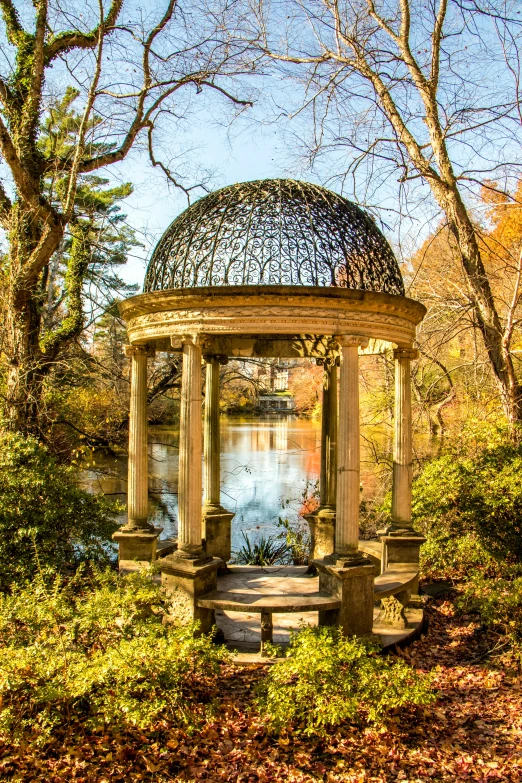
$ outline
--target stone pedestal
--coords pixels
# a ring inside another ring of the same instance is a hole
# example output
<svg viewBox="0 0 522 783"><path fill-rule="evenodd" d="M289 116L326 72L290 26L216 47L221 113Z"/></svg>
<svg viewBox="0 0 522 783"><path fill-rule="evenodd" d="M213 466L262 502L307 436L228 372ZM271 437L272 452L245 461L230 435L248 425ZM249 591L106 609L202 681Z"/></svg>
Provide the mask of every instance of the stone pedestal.
<svg viewBox="0 0 522 783"><path fill-rule="evenodd" d="M160 560L161 582L172 601L170 615L172 622L180 625L193 622L199 622L198 633L210 633L215 623L214 610L197 606L197 600L203 595L217 588L217 572L223 561L218 558L212 558L205 556L197 560L180 557L174 554Z"/></svg>
<svg viewBox="0 0 522 783"><path fill-rule="evenodd" d="M426 539L423 535L410 528L408 529L390 527L378 533L382 544L382 571L392 567L397 564L413 564L418 565L420 557L420 547L425 543ZM414 594L418 594L418 584L411 589Z"/></svg>
<svg viewBox="0 0 522 783"><path fill-rule="evenodd" d="M319 625L338 625L347 637L358 636L368 636L372 635L374 602L374 579L376 571L375 566L364 556L358 555L350 559L331 557L313 561L319 573L319 589L341 600L341 609L332 611L319 612Z"/></svg>
<svg viewBox="0 0 522 783"><path fill-rule="evenodd" d="M224 562L225 566L222 570L226 570L226 564L231 556L231 521L235 515L220 506L203 504L202 527L202 533L205 552L211 556L220 558Z"/></svg>
<svg viewBox="0 0 522 783"><path fill-rule="evenodd" d="M149 530L137 530L127 531L123 528L114 533L112 537L118 544L118 564L120 571L125 570L133 570L138 566L146 566L156 560L156 552L157 540L163 528L152 528Z"/></svg>
<svg viewBox="0 0 522 783"><path fill-rule="evenodd" d="M334 550L335 532L335 522L336 514L335 509L323 507L319 509L315 512L304 516L309 525L311 538L310 553L310 560L313 561L324 558L332 554Z"/></svg>

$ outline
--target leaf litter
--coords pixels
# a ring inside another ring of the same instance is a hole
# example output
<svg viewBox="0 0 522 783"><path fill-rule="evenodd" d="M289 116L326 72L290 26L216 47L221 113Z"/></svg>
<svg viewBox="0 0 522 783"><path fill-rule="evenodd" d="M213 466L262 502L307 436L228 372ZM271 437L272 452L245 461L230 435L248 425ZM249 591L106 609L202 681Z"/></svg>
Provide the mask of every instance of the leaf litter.
<svg viewBox="0 0 522 783"><path fill-rule="evenodd" d="M427 605L427 632L400 655L421 672L432 672L439 699L432 707L403 709L390 717L382 727L345 725L326 738L308 738L289 733L270 737L260 717L253 708L255 686L266 674L266 664L244 667L223 664L217 706L198 732L174 728L162 720L146 731L107 726L103 731L90 731L82 724L55 731L51 741L41 748L33 745L30 738L16 745L0 741L0 781L107 783L142 781L166 782L233 781L239 783L270 783L274 781L342 783L422 783L426 781L461 781L521 783L522 779L522 677L507 653L496 655L490 652L500 648L498 636L481 628L472 615L458 615L451 600L439 598Z"/></svg>

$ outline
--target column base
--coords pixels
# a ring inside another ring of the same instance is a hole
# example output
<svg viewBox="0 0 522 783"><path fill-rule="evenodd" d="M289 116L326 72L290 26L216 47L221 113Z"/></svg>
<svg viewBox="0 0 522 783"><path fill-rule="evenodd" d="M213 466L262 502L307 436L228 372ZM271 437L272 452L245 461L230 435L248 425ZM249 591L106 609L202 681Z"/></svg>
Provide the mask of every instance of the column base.
<svg viewBox="0 0 522 783"><path fill-rule="evenodd" d="M135 570L137 566L145 567L156 560L156 553L157 539L164 528L154 528L152 527L143 529L124 526L117 531L112 535L112 539L118 543L118 566L120 571Z"/></svg>
<svg viewBox="0 0 522 783"><path fill-rule="evenodd" d="M319 572L319 589L341 600L341 609L319 613L319 625L337 625L347 637L355 636L362 637L367 637L372 634L374 601L374 579L376 572L375 567L368 558L360 554L346 556L335 554L325 558L316 560L314 564Z"/></svg>
<svg viewBox="0 0 522 783"><path fill-rule="evenodd" d="M214 610L197 606L197 601L202 595L217 589L217 570L224 564L221 559L208 556L195 560L178 556L175 552L159 562L162 584L171 599L171 606L169 614L169 620L177 625L182 625L195 622L199 622L198 634L211 632L215 624Z"/></svg>
<svg viewBox="0 0 522 783"><path fill-rule="evenodd" d="M312 513L304 515L309 525L311 538L310 555L310 560L321 559L330 555L334 552L336 512L334 508L328 507L321 507Z"/></svg>
<svg viewBox="0 0 522 783"><path fill-rule="evenodd" d="M202 517L202 533L204 544L204 548L207 554L213 557L217 557L224 561L225 565L231 559L231 522L235 514L218 505L207 504L203 506Z"/></svg>

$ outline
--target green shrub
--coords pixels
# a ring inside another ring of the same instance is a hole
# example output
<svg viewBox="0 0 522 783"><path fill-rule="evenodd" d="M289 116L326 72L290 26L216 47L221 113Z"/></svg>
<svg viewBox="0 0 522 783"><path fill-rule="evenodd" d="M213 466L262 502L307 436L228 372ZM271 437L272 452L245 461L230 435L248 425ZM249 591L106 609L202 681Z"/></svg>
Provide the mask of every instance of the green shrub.
<svg viewBox="0 0 522 783"><path fill-rule="evenodd" d="M506 563L494 558L479 539L475 533L451 536L446 530L432 530L427 531L427 540L421 549L420 566L422 574L428 578L461 580L466 578L476 570L479 569L493 576L504 572L507 568Z"/></svg>
<svg viewBox="0 0 522 783"><path fill-rule="evenodd" d="M257 704L270 730L276 733L291 730L308 734L322 734L347 720L379 722L390 710L407 705L431 703L435 698L430 688L428 678L419 676L404 660L377 655L375 647L361 640L344 638L336 629L306 627L292 637L287 657L274 663L260 689Z"/></svg>
<svg viewBox="0 0 522 783"><path fill-rule="evenodd" d="M502 574L522 559L522 447L506 442L483 448L475 453L456 453L443 456L428 463L414 483L412 515L415 526L427 535L428 541L424 548L423 557L424 570L432 574L460 577L477 567L492 574Z"/></svg>
<svg viewBox="0 0 522 783"><path fill-rule="evenodd" d="M5 434L0 437L0 589L6 589L13 581L33 577L36 567L33 550L36 545L41 563L62 570L85 559L101 562L108 561L110 536L117 526L114 520L115 504L100 496L90 494L76 486L73 470L57 463L54 457L34 439L12 434Z"/></svg>
<svg viewBox="0 0 522 783"><path fill-rule="evenodd" d="M285 541L288 551L288 559L294 566L307 565L309 559L311 543L311 538L308 523L301 519L296 522L291 522L286 518L279 517L277 527L282 528L282 532L278 534L278 538Z"/></svg>
<svg viewBox="0 0 522 783"><path fill-rule="evenodd" d="M122 577L112 571L98 572L87 578L80 571L66 584L59 575L51 581L38 573L32 584L0 597L0 734L23 737L42 742L49 738L55 728L81 723L95 728L109 724L145 727L163 716L175 724L194 725L203 714L205 701L210 703L220 660L228 655L205 635L195 639L192 627L177 628L166 622L167 602L159 587L144 572Z"/></svg>

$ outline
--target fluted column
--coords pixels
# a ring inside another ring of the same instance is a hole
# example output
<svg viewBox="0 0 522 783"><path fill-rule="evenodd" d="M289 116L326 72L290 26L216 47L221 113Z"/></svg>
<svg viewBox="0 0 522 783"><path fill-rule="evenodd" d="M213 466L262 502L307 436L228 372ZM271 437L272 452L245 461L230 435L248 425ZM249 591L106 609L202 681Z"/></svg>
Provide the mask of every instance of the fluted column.
<svg viewBox="0 0 522 783"><path fill-rule="evenodd" d="M360 346L367 346L368 340L358 336L343 336L337 338L341 348L341 367L340 372L337 471L336 510L335 554L342 556L356 555L358 550L359 526L360 445L359 398L359 381L358 350Z"/></svg>
<svg viewBox="0 0 522 783"><path fill-rule="evenodd" d="M394 433L393 467L392 510L392 520L394 528L405 529L411 529L411 495L412 473L412 418L410 361L418 357L418 352L414 349L400 348L394 351L395 367L395 410Z"/></svg>
<svg viewBox="0 0 522 783"><path fill-rule="evenodd" d="M153 530L152 526L148 522L148 428L147 405L147 359L154 353L146 346L134 346L130 345L125 347L126 356L131 357L130 387L129 436L128 463L128 522L123 530Z"/></svg>
<svg viewBox="0 0 522 783"><path fill-rule="evenodd" d="M337 401L337 367L335 358L326 358L324 362L321 440L320 504L321 508L335 509L336 499L337 469L337 426L338 422Z"/></svg>
<svg viewBox="0 0 522 783"><path fill-rule="evenodd" d="M230 560L231 554L231 520L235 516L221 505L220 492L220 455L221 449L220 438L219 375L221 364L227 363L228 357L224 356L206 356L207 365L206 372L204 461L204 497L202 527L202 535L206 554L222 559L224 564ZM219 571L226 572L226 564Z"/></svg>
<svg viewBox="0 0 522 783"><path fill-rule="evenodd" d="M220 508L220 422L219 389L220 361L219 357L213 356L208 358L206 370L205 421L204 456L204 503L206 507Z"/></svg>
<svg viewBox="0 0 522 783"><path fill-rule="evenodd" d="M175 555L182 558L195 559L203 555L202 544L202 459L201 370L202 352L198 337L184 336L182 340L183 350L179 451L178 516L178 549Z"/></svg>

